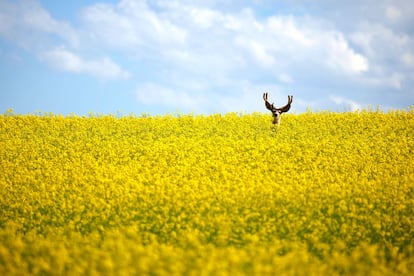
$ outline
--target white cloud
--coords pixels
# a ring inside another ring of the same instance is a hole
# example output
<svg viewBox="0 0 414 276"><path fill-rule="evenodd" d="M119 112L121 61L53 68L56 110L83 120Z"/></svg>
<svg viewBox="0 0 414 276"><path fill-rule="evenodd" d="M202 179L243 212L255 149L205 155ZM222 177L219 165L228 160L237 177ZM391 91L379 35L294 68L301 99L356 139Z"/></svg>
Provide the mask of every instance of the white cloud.
<svg viewBox="0 0 414 276"><path fill-rule="evenodd" d="M358 26L358 30L349 34L349 37L352 42L362 49L363 52L371 59L377 60L399 57L400 55L400 51L410 46L413 43L407 34L395 32L390 28L381 24L364 22Z"/></svg>
<svg viewBox="0 0 414 276"><path fill-rule="evenodd" d="M251 62L266 69L276 66L285 66L293 62L297 63L312 64L316 67L325 65L336 71L341 71L352 74L368 71L368 62L364 56L352 49L342 34L328 29L318 19L310 17L304 18L289 16L273 16L262 19L257 18L251 9L245 9L238 12L226 12L198 6L191 4L163 3L158 11L144 2L124 0L117 5L97 4L86 8L82 13L92 37L98 42L102 42L110 47L126 49L139 58L160 61L164 58L168 58L182 68L189 66L195 66L199 72L203 67L205 71L218 70L233 70Z"/></svg>
<svg viewBox="0 0 414 276"><path fill-rule="evenodd" d="M268 91L275 94L275 98L284 97L287 89L295 91L296 106L308 104L333 105L344 104L353 110L358 104L347 98L357 98L350 94L345 97L335 96L329 98L330 91L349 93L375 94L380 89L397 90L401 93L412 93L414 59L413 55L414 43L413 31L414 5L402 0L396 0L391 3L384 0L356 2L339 2L322 0L317 3L306 1L289 1L276 10L273 1L232 1L146 0L142 1L124 0L92 4L83 8L67 22L56 18L36 1L22 0L17 2L0 0L0 37L40 57L46 63L62 71L88 75L104 80L127 79L131 82L137 81L136 100L147 105L199 110L236 111L240 109L252 110L263 109L260 92ZM140 73L133 79L125 68L134 68ZM376 105L377 98L366 95L363 101L372 101Z"/></svg>
<svg viewBox="0 0 414 276"><path fill-rule="evenodd" d="M69 23L56 20L36 1L25 0L11 3L7 1L0 1L0 35L22 47L28 50L37 50L43 47L51 41L56 40L66 43L74 47L79 46L80 40L79 36L75 30L71 27Z"/></svg>
<svg viewBox="0 0 414 276"><path fill-rule="evenodd" d="M359 54L352 50L342 34L333 34L328 36L323 43L327 44L328 53L328 57L327 62L333 69L338 67L344 70L345 72L354 73L366 72L369 68L367 59L363 55Z"/></svg>
<svg viewBox="0 0 414 276"><path fill-rule="evenodd" d="M263 95L264 91L269 93L269 101L273 103L278 107L284 106L287 102L287 96L292 94L291 91L281 91L283 90L280 86L270 82L259 84L248 81L242 81L234 84L234 91L226 91L215 96L210 109L215 111L215 109L225 112L252 112L256 111L261 112L268 112L264 104ZM290 112L294 112L297 106L296 99Z"/></svg>
<svg viewBox="0 0 414 276"><path fill-rule="evenodd" d="M402 84L405 78L401 73L393 72L388 75L384 76L374 76L366 78L362 81L372 86L374 86L380 88L390 88L394 89L399 90L402 88Z"/></svg>
<svg viewBox="0 0 414 276"><path fill-rule="evenodd" d="M282 73L277 76L280 81L284 83L293 83L293 78L291 77L292 76L286 73Z"/></svg>
<svg viewBox="0 0 414 276"><path fill-rule="evenodd" d="M398 90L400 90L402 86L402 82L404 81L404 76L400 73L393 73L389 78L385 79L385 81L389 86L394 88Z"/></svg>
<svg viewBox="0 0 414 276"><path fill-rule="evenodd" d="M329 97L331 101L333 101L335 104L345 108L344 112L345 111L354 111L361 110L361 104L358 103L354 101L341 96L335 96L333 95Z"/></svg>
<svg viewBox="0 0 414 276"><path fill-rule="evenodd" d="M402 60L405 65L409 67L414 68L414 55L412 53L408 52L407 52L402 55Z"/></svg>
<svg viewBox="0 0 414 276"><path fill-rule="evenodd" d="M232 91L228 91L224 88L219 91L207 91L203 90L190 92L178 87L166 86L153 83L146 83L138 86L135 94L137 99L141 104L159 107L165 107L171 110L189 112L187 111L206 112L241 112L266 111L262 97L263 91L268 91L272 102L279 106L286 105L288 92L280 92L280 87L270 83L259 85L253 84L247 81L233 83L232 87L237 87Z"/></svg>
<svg viewBox="0 0 414 276"><path fill-rule="evenodd" d="M20 47L39 56L45 62L60 70L70 72L90 75L98 78L102 80L127 79L130 77L130 73L123 69L109 57L104 57L100 59L83 58L76 54L74 50L80 48L82 39L81 31L76 31L69 23L57 20L52 17L49 12L42 7L38 1L24 0L11 3L7 1L0 2L0 35L10 41L16 44ZM61 45L65 45L65 47L56 47L56 44Z"/></svg>
<svg viewBox="0 0 414 276"><path fill-rule="evenodd" d="M317 33L311 34L310 30L305 26L295 20L295 18L291 16L273 16L268 19L266 23L267 33L270 34L277 35L282 41L286 41L295 46L305 48L309 48L315 45L315 40L318 37L313 37L313 35L318 35ZM323 30L318 30L319 33Z"/></svg>
<svg viewBox="0 0 414 276"><path fill-rule="evenodd" d="M206 98L202 95L179 90L151 83L147 83L139 86L136 90L136 96L138 101L146 105L151 105L164 106L175 109L189 111L195 110L200 111L205 110L204 106L207 102Z"/></svg>
<svg viewBox="0 0 414 276"><path fill-rule="evenodd" d="M184 42L186 38L186 32L168 20L162 18L162 14L158 14L149 7L145 1L122 0L116 6L109 4L95 4L84 9L82 14L83 18L87 25L91 36L95 39L97 43L103 43L111 47L140 51L144 50L147 53L154 49L159 49L159 45L164 43L173 44L177 43L180 44Z"/></svg>
<svg viewBox="0 0 414 276"><path fill-rule="evenodd" d="M393 21L398 20L401 16L401 12L398 7L392 6L387 6L385 9L385 14L387 18Z"/></svg>
<svg viewBox="0 0 414 276"><path fill-rule="evenodd" d="M222 15L218 12L210 9L204 8L198 8L194 7L190 9L189 14L194 22L198 27L205 28L209 28L216 24L217 20L222 20Z"/></svg>
<svg viewBox="0 0 414 276"><path fill-rule="evenodd" d="M275 59L273 55L269 50L266 45L257 41L253 40L248 40L245 38L240 37L236 39L236 44L238 47L246 49L251 55L256 62L261 66L265 67L270 67L274 65L275 63Z"/></svg>
<svg viewBox="0 0 414 276"><path fill-rule="evenodd" d="M263 22L251 17L250 25L260 25L264 28L250 31L243 31L239 32L236 40L236 46L247 51L252 56L254 61L265 68L295 65L305 67L319 67L347 74L358 74L369 70L368 59L360 53L357 53L350 45L342 33L327 28L323 22L315 18L304 18L288 16L272 16Z"/></svg>
<svg viewBox="0 0 414 276"><path fill-rule="evenodd" d="M376 87L384 87L398 90L402 89L404 81L408 79L407 76L411 74L410 70L414 67L414 58L411 52L414 45L414 39L405 33L400 33L388 27L378 23L368 23L366 22L360 25L360 28L357 32L350 34L350 38L363 52L374 66L371 66L370 74L361 79L360 82Z"/></svg>
<svg viewBox="0 0 414 276"><path fill-rule="evenodd" d="M69 72L78 73L85 73L104 80L127 79L130 77L130 73L122 69L118 64L114 63L111 59L107 57L97 60L91 60L83 59L79 56L63 48L58 48L53 50L41 53L41 58L49 64L58 69Z"/></svg>

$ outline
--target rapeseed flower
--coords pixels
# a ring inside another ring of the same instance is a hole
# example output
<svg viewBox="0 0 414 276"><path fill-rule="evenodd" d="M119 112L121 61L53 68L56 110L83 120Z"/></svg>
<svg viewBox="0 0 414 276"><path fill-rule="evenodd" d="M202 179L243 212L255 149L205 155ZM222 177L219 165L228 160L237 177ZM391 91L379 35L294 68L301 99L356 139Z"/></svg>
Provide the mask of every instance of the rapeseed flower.
<svg viewBox="0 0 414 276"><path fill-rule="evenodd" d="M414 269L414 138L414 113L412 109L385 113L380 111L366 111L346 113L312 112L285 115L283 123L278 129L272 126L270 116L257 113L252 114L136 116L107 116L16 115L9 112L0 118L0 274L5 275L38 274L157 274L162 275L203 274L312 274L321 275L344 274L407 274Z"/></svg>

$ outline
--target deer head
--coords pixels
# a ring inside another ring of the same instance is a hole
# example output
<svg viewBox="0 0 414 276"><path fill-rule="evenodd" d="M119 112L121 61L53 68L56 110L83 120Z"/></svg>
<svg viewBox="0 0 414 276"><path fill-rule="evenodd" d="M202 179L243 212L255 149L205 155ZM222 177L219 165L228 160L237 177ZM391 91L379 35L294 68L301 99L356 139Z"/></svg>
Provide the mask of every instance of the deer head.
<svg viewBox="0 0 414 276"><path fill-rule="evenodd" d="M273 103L271 105L268 101L268 94L266 91L263 95L263 100L264 98L266 108L272 112L273 118L273 124L281 125L280 124L280 119L282 114L290 110L291 104L293 100L293 96L288 96L288 102L285 106L278 108L275 107Z"/></svg>

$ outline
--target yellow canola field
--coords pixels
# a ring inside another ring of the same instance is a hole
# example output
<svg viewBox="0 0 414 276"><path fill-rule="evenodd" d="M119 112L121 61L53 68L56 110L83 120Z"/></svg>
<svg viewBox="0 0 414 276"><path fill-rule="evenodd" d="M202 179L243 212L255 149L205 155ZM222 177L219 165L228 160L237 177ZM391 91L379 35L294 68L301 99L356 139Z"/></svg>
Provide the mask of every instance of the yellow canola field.
<svg viewBox="0 0 414 276"><path fill-rule="evenodd" d="M0 117L0 275L247 275L383 275L410 274L414 269L414 109L388 112L372 111L337 113L323 112L283 115L281 127L273 128L270 115L258 114L131 116L95 115L87 117L52 115L18 115L7 113Z"/></svg>

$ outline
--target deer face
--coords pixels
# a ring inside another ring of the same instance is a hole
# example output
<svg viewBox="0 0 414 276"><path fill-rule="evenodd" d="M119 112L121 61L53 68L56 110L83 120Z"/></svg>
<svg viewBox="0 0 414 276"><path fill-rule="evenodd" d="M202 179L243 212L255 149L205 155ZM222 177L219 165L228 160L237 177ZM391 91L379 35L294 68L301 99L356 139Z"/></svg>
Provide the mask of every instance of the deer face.
<svg viewBox="0 0 414 276"><path fill-rule="evenodd" d="M273 124L280 125L281 112L280 111L271 112L273 113Z"/></svg>
<svg viewBox="0 0 414 276"><path fill-rule="evenodd" d="M273 124L280 125L280 120L282 113L288 112L291 106L291 104L293 100L293 96L288 96L288 103L284 106L280 108L277 108L273 105L275 104L270 104L268 100L268 94L266 91L263 95L263 100L264 98L266 108L272 112L273 118Z"/></svg>

